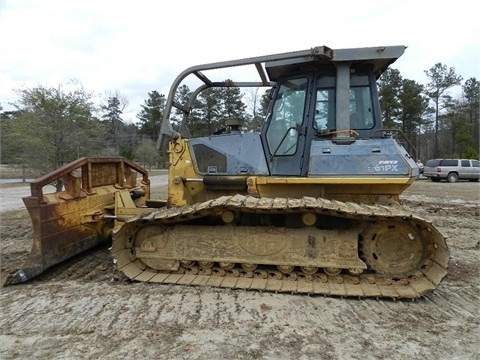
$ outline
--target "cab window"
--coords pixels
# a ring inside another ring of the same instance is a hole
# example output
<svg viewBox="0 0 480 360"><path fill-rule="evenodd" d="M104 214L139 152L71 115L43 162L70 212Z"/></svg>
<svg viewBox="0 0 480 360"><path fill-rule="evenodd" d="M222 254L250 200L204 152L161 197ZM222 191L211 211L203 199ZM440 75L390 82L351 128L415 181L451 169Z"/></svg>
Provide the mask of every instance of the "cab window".
<svg viewBox="0 0 480 360"><path fill-rule="evenodd" d="M335 121L335 76L322 76L317 79L317 84L316 101L314 121L313 125L315 130L320 132L336 128Z"/></svg>
<svg viewBox="0 0 480 360"><path fill-rule="evenodd" d="M350 80L349 106L350 122L350 128L355 129L370 129L374 127L373 106L371 90L369 84L369 79L368 75L356 74L352 74ZM326 131L336 129L336 110L335 85L335 76L329 75L323 75L318 78L316 86L317 87L316 96L315 116L313 125L315 130L320 133Z"/></svg>
<svg viewBox="0 0 480 360"><path fill-rule="evenodd" d="M367 75L360 75L352 74L350 81L350 127L353 129L369 129L373 128L374 123L373 119L372 100L371 92L369 84L369 80Z"/></svg>
<svg viewBox="0 0 480 360"><path fill-rule="evenodd" d="M303 123L305 107L305 103L308 79L303 77L295 79L288 79L281 84L277 93L273 107L271 117L266 134L267 143L271 154L276 155L291 155L295 153L297 149L299 131L298 133L299 126Z"/></svg>

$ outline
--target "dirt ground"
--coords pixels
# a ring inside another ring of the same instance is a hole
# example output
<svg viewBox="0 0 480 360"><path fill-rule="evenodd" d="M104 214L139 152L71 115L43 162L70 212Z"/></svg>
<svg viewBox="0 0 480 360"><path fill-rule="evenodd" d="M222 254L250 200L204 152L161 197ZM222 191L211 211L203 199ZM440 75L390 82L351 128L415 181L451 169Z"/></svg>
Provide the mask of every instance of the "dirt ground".
<svg viewBox="0 0 480 360"><path fill-rule="evenodd" d="M402 301L325 297L186 286L137 283L126 281L116 273L107 246L100 247L57 266L24 285L2 287L0 295L0 359L332 359L480 359L480 247L479 224L480 184L467 182L451 184L418 180L402 197L406 206L432 222L446 236L451 253L449 272L437 290L416 301ZM30 250L32 236L26 210L2 212L1 217L1 276L2 284L7 272L22 264ZM158 194L164 192L164 187L155 189Z"/></svg>

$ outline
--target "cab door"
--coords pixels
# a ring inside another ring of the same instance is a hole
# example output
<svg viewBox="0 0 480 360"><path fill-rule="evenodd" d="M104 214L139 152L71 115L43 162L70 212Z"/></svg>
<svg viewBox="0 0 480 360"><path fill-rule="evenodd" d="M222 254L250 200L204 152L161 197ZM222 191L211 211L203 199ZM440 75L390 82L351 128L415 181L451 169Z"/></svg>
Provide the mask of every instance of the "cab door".
<svg viewBox="0 0 480 360"><path fill-rule="evenodd" d="M308 96L308 86L309 82L307 77L299 77L297 78L287 79L277 84L278 89L276 93L262 137L267 151L267 159L269 168L271 175L300 176L304 165L305 150L306 118Z"/></svg>

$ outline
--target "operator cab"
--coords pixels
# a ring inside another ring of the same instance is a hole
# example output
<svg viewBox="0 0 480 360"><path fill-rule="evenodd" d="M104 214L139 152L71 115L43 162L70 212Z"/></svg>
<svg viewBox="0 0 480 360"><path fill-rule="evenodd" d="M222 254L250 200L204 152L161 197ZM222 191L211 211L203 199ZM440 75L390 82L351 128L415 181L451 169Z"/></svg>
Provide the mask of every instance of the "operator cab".
<svg viewBox="0 0 480 360"><path fill-rule="evenodd" d="M225 183L225 177L269 176L333 178L361 178L366 176L414 178L417 166L409 160L412 156L393 138L390 131L382 130L381 116L376 81L379 77L404 51L404 46L340 49L333 50L324 45L306 50L200 65L188 68L175 79L168 96L163 120L157 145L161 148L167 138L172 138L176 151L181 151L184 147L174 142L181 138L189 138L188 145L192 154L192 160L197 173L204 178L219 177L219 183ZM222 132L204 137L192 137L188 129L188 121L197 96L206 89L217 87L233 87L270 87L271 101L260 133L241 131L238 122L228 122L229 133ZM204 72L216 69L232 68L254 64L261 82L215 81ZM195 75L203 84L190 94L183 105L174 101L176 92L187 75ZM178 132L174 131L170 119L173 106L184 115Z"/></svg>
<svg viewBox="0 0 480 360"><path fill-rule="evenodd" d="M262 129L262 139L269 156L270 167L277 174L303 175L308 167L302 165L308 157L312 141L331 140L350 144L358 139L370 138L374 130L382 128L374 68L371 64L356 66L349 63L331 64L323 64L318 61L303 64L267 63L266 68L270 78L277 83L271 91L271 101L266 120Z"/></svg>
<svg viewBox="0 0 480 360"><path fill-rule="evenodd" d="M310 129L315 132L317 136L327 136L337 134L337 116L336 112L337 104L337 77L334 69L330 71L319 69L319 71L310 73L277 79L271 95L272 102L267 117L267 137L270 141L269 148L274 151L280 140L276 133L280 127L297 128L305 122L309 122ZM381 127L378 101L373 101L378 98L376 91L376 79L371 68L363 69L350 68L348 99L338 99L347 103L349 129L341 130L356 130L350 133L362 138L370 137L373 130ZM344 131L345 135L350 132ZM287 148L291 153L291 148Z"/></svg>

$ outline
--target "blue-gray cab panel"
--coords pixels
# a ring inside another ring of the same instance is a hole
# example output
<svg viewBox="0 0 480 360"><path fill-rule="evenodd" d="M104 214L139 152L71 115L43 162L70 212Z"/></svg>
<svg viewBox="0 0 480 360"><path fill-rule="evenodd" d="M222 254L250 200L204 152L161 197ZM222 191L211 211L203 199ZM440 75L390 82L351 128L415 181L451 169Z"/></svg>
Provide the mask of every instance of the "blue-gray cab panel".
<svg viewBox="0 0 480 360"><path fill-rule="evenodd" d="M236 133L234 134L219 135L207 137L190 139L189 142L195 164L199 173L205 175L268 175L269 172L264 153L264 151L259 133Z"/></svg>
<svg viewBox="0 0 480 360"><path fill-rule="evenodd" d="M336 143L330 140L320 140L312 142L311 149L308 176L314 177L319 176L347 176L356 177L365 176L369 177L373 176L384 177L409 177L418 175L418 168L414 161L408 156L404 148L393 138L383 138L379 139L358 139L352 143L348 144L344 144Z"/></svg>

